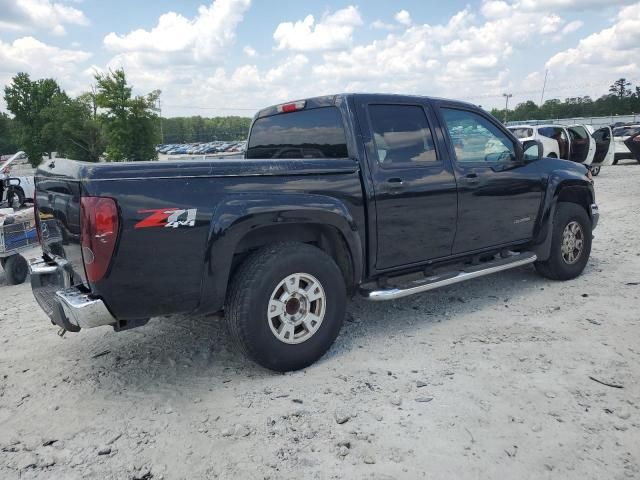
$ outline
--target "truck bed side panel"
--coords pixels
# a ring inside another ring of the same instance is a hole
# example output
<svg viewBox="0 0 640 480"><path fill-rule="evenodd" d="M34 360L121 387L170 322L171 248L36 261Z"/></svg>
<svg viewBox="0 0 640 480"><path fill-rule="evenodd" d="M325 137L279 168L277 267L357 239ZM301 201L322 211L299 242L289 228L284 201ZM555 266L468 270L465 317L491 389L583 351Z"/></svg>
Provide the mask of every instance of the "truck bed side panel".
<svg viewBox="0 0 640 480"><path fill-rule="evenodd" d="M246 194L268 197L277 193L284 203L288 203L287 194L330 194L344 203L351 214L363 244L365 240L364 213L362 206L362 189L356 162L348 161L352 164L351 172L319 173L308 175L258 175L252 176L157 178L118 180L88 180L85 185L88 194L117 198L122 220L120 237L108 275L91 289L103 298L116 318L124 320L199 310L201 296L206 297L208 292L202 291L205 266L215 274L217 258L227 260L233 256L233 251L213 251L210 259L207 246L211 224L216 208L225 198ZM217 297L215 302L206 302L208 312L222 307L223 298ZM167 217L177 210L181 222L167 227Z"/></svg>

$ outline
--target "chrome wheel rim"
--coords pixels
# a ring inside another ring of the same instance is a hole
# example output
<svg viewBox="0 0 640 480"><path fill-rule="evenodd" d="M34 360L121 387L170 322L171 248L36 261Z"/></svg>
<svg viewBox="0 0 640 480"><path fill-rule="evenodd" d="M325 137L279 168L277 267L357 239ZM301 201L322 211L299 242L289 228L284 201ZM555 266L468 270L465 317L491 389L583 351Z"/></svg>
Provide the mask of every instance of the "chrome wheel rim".
<svg viewBox="0 0 640 480"><path fill-rule="evenodd" d="M577 221L573 221L567 224L563 232L562 245L561 250L563 259L566 264L573 265L579 260L582 255L584 248L584 231L581 225Z"/></svg>
<svg viewBox="0 0 640 480"><path fill-rule="evenodd" d="M326 295L322 284L312 275L305 273L295 273L282 280L274 290L270 298L267 310L267 318L271 331L277 339L286 344L300 344L310 339L319 329L324 319L326 308Z"/></svg>

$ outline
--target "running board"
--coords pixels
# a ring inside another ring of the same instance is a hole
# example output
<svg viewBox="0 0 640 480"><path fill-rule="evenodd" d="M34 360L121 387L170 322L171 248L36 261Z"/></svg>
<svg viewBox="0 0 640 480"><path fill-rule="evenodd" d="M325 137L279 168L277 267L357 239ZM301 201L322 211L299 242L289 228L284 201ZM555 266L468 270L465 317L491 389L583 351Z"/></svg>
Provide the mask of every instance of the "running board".
<svg viewBox="0 0 640 480"><path fill-rule="evenodd" d="M361 290L361 294L366 298L372 301L382 301L393 300L416 294L491 274L502 271L526 265L535 262L537 258L535 254L531 252L524 252L504 259L493 260L477 266L473 266L460 271L449 272L429 277L415 281L402 288L399 287L379 290Z"/></svg>

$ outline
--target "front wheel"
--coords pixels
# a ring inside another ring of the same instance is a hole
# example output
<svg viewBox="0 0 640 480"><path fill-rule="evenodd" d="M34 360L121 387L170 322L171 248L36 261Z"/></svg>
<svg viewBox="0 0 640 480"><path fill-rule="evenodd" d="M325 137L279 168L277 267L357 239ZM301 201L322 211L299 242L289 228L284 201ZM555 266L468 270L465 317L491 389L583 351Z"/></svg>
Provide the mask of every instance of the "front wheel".
<svg viewBox="0 0 640 480"><path fill-rule="evenodd" d="M230 334L234 342L244 354L262 366L275 371L292 371L307 367L323 356L336 339L344 319L346 303L346 287L341 271L332 258L319 249L303 243L289 242L274 244L258 250L243 262L234 276L227 299L225 317Z"/></svg>
<svg viewBox="0 0 640 480"><path fill-rule="evenodd" d="M575 278L581 274L586 266L590 255L592 240L592 223L585 209L578 204L566 202L560 202L557 207L553 222L553 226L550 256L546 261L535 262L536 271L545 277L554 280L567 280Z"/></svg>

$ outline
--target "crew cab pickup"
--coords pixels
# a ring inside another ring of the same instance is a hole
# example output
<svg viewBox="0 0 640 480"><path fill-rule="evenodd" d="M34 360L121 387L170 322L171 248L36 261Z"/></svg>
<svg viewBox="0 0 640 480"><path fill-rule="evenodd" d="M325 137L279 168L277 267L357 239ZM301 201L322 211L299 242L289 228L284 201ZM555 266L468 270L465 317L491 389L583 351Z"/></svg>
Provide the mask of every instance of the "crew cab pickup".
<svg viewBox="0 0 640 480"><path fill-rule="evenodd" d="M56 159L44 162L36 174L36 214L44 255L31 264L32 287L37 302L62 332L110 324L117 332L145 324L151 317L182 313L204 314L222 311L231 336L244 353L264 367L279 371L302 369L320 358L335 340L343 322L347 299L357 293L373 301L391 300L527 264L550 279L565 280L579 276L587 264L598 215L592 178L584 164L542 157L539 142L520 143L498 120L476 106L455 101L413 96L345 94L308 99L266 108L254 117L244 158L172 162L107 163L95 164Z"/></svg>

